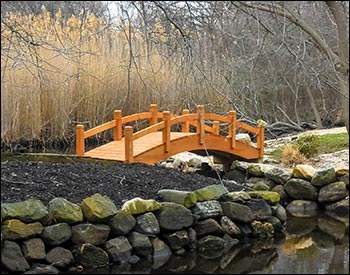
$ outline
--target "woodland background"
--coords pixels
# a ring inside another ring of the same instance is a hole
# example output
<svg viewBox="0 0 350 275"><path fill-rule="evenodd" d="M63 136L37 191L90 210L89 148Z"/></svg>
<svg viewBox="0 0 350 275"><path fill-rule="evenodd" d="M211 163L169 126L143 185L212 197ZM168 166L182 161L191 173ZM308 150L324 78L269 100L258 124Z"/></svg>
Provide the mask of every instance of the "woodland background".
<svg viewBox="0 0 350 275"><path fill-rule="evenodd" d="M178 114L185 108L195 112L196 105L204 104L207 112L225 114L231 109L237 111L237 118L254 126L260 117L267 122L266 137L275 137L289 131L346 125L348 130L349 66L349 1L248 1L54 1L1 1L1 136L2 150L16 151L20 144L33 147L61 149L74 144L76 124L83 124L88 129L113 119L113 110L122 109L123 115L147 111L150 103L157 103L160 111L167 110ZM96 139L107 139L112 135L107 132Z"/></svg>

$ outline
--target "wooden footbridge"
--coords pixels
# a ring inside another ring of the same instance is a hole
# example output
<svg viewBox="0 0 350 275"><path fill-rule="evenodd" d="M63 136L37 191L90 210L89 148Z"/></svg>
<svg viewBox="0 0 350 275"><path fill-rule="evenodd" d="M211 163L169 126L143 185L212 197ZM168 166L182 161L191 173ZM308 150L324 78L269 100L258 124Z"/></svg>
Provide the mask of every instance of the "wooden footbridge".
<svg viewBox="0 0 350 275"><path fill-rule="evenodd" d="M83 125L76 125L76 155L102 159L115 160L128 163L135 162L140 162L148 164L153 164L159 161L164 160L173 155L184 151L205 152L229 161L236 159L258 160L263 158L264 146L264 127L258 127L256 128L242 122L236 120L236 111L231 111L225 116L212 113L205 113L204 106L197 106L197 113L190 113L188 109L183 110L181 115L176 115L172 114L168 111L158 112L157 105L151 104L148 112L134 114L123 117L121 109L115 111L113 120L86 131ZM113 129L114 140L89 151L85 152L85 139L108 129ZM256 143L244 142L240 140L236 140L236 133L239 128L256 136ZM134 133L133 127L126 125L140 120L148 120L147 127ZM224 126L228 135L220 135ZM181 131L173 131L177 127Z"/></svg>

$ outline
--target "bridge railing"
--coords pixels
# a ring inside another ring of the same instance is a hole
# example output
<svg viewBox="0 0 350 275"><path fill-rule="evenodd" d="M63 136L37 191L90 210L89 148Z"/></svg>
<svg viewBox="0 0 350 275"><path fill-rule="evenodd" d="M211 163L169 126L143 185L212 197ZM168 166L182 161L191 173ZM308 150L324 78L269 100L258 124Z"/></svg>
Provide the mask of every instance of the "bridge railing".
<svg viewBox="0 0 350 275"><path fill-rule="evenodd" d="M165 146L165 152L169 152L171 135L171 127L176 124L180 124L182 132L190 132L190 126L194 127L199 137L200 144L203 144L205 140L205 132L218 135L220 134L220 123L228 123L228 136L231 140L231 147L235 149L236 143L236 128L240 127L246 131L256 135L257 141L256 147L260 150L260 159L263 155L264 128L260 127L256 128L242 122L236 120L236 111L230 111L227 116L210 113L205 113L203 105L198 106L196 113L190 113L188 109L183 110L182 115L174 115L167 111L159 112L156 104L151 104L148 112L134 114L122 117L122 111L118 110L114 111L114 120L110 121L86 131L83 125L76 125L76 155L81 156L85 155L85 139L89 137L113 128L114 141L121 140L123 135L123 125L132 122L140 120L148 120L150 126L133 134L133 127L129 126L124 126L125 156L127 162L133 162L133 141L150 133L162 130L162 141ZM211 120L211 126L204 123ZM162 121L158 122L160 118Z"/></svg>

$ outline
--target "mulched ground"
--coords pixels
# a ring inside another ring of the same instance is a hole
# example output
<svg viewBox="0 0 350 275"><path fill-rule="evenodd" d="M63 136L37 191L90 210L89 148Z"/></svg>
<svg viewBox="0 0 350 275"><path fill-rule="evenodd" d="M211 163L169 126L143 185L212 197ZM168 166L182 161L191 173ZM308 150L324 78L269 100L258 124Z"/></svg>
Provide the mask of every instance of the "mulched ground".
<svg viewBox="0 0 350 275"><path fill-rule="evenodd" d="M119 208L126 201L136 197L140 197L146 199L156 198L157 191L161 189L194 190L213 184L219 184L220 180L203 176L196 173L186 173L173 169L136 163L130 164L109 164L83 163L78 162L74 163L53 163L11 160L11 161L1 161L1 203L23 201L32 198L40 199L46 206L49 201L55 197L63 197L74 203L79 203L85 198L97 193L108 196ZM231 186L228 191L236 191L240 189L238 186Z"/></svg>

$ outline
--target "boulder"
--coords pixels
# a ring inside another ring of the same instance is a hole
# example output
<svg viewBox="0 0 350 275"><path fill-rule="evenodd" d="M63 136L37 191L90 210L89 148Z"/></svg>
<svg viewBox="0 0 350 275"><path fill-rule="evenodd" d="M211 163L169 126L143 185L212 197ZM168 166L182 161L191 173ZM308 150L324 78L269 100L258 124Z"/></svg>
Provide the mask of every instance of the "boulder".
<svg viewBox="0 0 350 275"><path fill-rule="evenodd" d="M146 200L145 200L141 198L137 197L124 203L122 207L122 211L124 211L132 215L142 214L142 213L155 211L161 208L161 204L152 199Z"/></svg>
<svg viewBox="0 0 350 275"><path fill-rule="evenodd" d="M69 201L63 198L58 197L51 200L48 205L49 213L49 222L61 223L59 222L71 224L81 222L83 221L83 213L80 206Z"/></svg>
<svg viewBox="0 0 350 275"><path fill-rule="evenodd" d="M187 191L174 190L168 189L163 189L159 191L158 191L157 195L159 200L165 202L171 202L183 205L187 208L189 208L193 206L193 205L197 203L197 197L195 193Z"/></svg>
<svg viewBox="0 0 350 275"><path fill-rule="evenodd" d="M12 203L1 203L1 214L2 220L15 219L20 220L25 223L30 223L38 221L42 221L48 214L48 210L46 206L39 200L35 199L30 199L22 202Z"/></svg>
<svg viewBox="0 0 350 275"><path fill-rule="evenodd" d="M102 196L102 195L97 193L89 197L84 199L81 203L81 208L85 217L87 221L92 222L103 222L107 221L113 216L117 213L117 209L114 203L106 196Z"/></svg>

